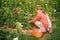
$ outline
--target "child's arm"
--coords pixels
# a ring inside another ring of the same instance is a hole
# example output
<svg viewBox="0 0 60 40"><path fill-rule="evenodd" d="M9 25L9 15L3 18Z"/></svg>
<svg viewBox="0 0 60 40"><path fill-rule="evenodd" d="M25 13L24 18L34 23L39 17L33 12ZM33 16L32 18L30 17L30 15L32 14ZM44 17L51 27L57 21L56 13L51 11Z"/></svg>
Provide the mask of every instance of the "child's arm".
<svg viewBox="0 0 60 40"><path fill-rule="evenodd" d="M34 19L29 21L31 23L33 23L38 20L35 18Z"/></svg>
<svg viewBox="0 0 60 40"><path fill-rule="evenodd" d="M37 16L32 20L28 21L31 23L35 23L34 22L39 20L39 15L35 15Z"/></svg>

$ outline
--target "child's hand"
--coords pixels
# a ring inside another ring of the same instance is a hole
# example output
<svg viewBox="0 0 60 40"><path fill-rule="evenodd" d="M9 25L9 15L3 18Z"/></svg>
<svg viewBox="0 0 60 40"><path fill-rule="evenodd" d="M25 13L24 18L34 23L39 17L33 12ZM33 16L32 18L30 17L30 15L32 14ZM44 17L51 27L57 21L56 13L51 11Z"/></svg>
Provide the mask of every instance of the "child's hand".
<svg viewBox="0 0 60 40"><path fill-rule="evenodd" d="M28 21L29 23L31 22L29 21Z"/></svg>

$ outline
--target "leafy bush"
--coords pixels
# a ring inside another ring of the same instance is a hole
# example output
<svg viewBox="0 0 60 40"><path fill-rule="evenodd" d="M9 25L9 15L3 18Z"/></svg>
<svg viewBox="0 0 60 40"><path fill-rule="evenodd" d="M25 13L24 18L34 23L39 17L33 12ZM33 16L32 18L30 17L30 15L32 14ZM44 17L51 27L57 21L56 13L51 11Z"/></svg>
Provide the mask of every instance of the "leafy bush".
<svg viewBox="0 0 60 40"><path fill-rule="evenodd" d="M40 40L37 38L32 37L34 36L29 35L25 35L21 34L17 35L16 34L15 32L10 32L6 30L0 30L0 40L12 40L18 36L18 39L21 40Z"/></svg>
<svg viewBox="0 0 60 40"><path fill-rule="evenodd" d="M15 22L19 22L22 23L23 26L27 29L31 28L32 27L28 22L29 20L34 18L36 14L35 8L37 5L41 5L44 10L48 13L50 17L54 17L55 13L53 12L56 12L55 7L57 3L56 0L0 0L1 1L0 4L0 25L2 26L3 25L7 25L9 27L15 27L14 24Z"/></svg>
<svg viewBox="0 0 60 40"><path fill-rule="evenodd" d="M23 26L23 28L28 29L30 29L34 26L28 23L29 20L34 18L36 14L35 8L37 5L41 5L44 10L49 14L50 18L52 18L56 16L57 18L56 13L56 9L57 3L56 1L58 0L0 0L0 26L7 27L11 27L15 28L16 25L14 24L17 22L21 23ZM13 40L13 38L15 38L17 36L15 32L13 33L14 32L9 32L4 30L0 30L0 40L5 40L6 39L7 40ZM51 35L47 40L56 40L60 38L60 36L57 34L60 34L55 32L56 31L57 31L60 32L58 30L60 29L58 28L54 31L53 35L52 33L52 37ZM20 38L19 40L38 40L40 39L35 39L34 37L25 35L19 35L19 39ZM58 11L59 9L60 8L57 9ZM58 6L59 6L59 5L58 4ZM60 21L60 20L59 19L59 21ZM24 38L23 39L23 37L24 37ZM30 39L30 38L31 38L32 39ZM4 39L3 39L3 38L4 38Z"/></svg>

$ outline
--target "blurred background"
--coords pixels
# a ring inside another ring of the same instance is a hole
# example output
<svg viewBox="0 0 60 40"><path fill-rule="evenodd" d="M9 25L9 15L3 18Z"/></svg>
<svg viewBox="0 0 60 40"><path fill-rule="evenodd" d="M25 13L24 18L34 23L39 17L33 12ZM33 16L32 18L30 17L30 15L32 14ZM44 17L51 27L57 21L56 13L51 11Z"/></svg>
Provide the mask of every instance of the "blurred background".
<svg viewBox="0 0 60 40"><path fill-rule="evenodd" d="M60 7L59 3L60 5L60 0L0 0L0 40L14 40L12 39L18 36L19 40L42 40L40 38L36 38L30 35L24 35L20 32L22 29L31 30L34 25L35 24L30 24L27 22L35 17L36 13L35 7L39 5L41 5L44 11L45 10L47 12L51 20L53 25L52 26L54 29L52 33L53 34L48 35L50 36L45 36L47 37L43 39L46 40L59 40L60 38L60 30L59 32L60 26L59 28L60 24L59 26L60 22L59 19L60 21L60 8L58 7ZM9 29L10 29L10 30L9 31Z"/></svg>

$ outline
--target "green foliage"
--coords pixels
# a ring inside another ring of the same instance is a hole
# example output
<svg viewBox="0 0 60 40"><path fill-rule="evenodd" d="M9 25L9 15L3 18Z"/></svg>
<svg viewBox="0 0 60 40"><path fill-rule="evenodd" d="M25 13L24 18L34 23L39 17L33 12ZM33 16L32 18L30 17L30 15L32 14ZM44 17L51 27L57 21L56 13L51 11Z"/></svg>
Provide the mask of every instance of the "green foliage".
<svg viewBox="0 0 60 40"><path fill-rule="evenodd" d="M36 38L30 35L25 35L21 34L20 36L19 34L19 40L41 40L38 38Z"/></svg>
<svg viewBox="0 0 60 40"><path fill-rule="evenodd" d="M58 19L55 21L53 21L53 25L56 25L56 28L54 28L52 34L50 34L50 36L45 39L48 40L60 40L60 30L59 32L60 28L60 15L59 17L60 13L60 12L56 12L58 13L54 16Z"/></svg>
<svg viewBox="0 0 60 40"><path fill-rule="evenodd" d="M45 39L47 40L59 40L60 38L60 30L59 32L60 28L60 25L58 24L60 24L59 21L55 23L59 23L56 25L56 27L53 31L51 35L50 33L50 36Z"/></svg>
<svg viewBox="0 0 60 40"><path fill-rule="evenodd" d="M54 17L56 11L54 7L55 7L57 3L56 0L0 0L1 1L0 4L0 25L8 25L10 27L15 25L12 25L16 22L19 22L23 24L26 29L29 29L27 28L32 27L28 22L29 20L34 18L36 14L35 8L37 5L41 5L44 10L48 13L50 17Z"/></svg>
<svg viewBox="0 0 60 40"><path fill-rule="evenodd" d="M15 32L11 32L4 30L0 30L0 40L12 40L17 37L16 33ZM19 34L18 37L19 40L40 40L37 38L32 37L34 36L28 35L27 35Z"/></svg>
<svg viewBox="0 0 60 40"><path fill-rule="evenodd" d="M59 4L58 3L59 3L59 0L58 0L58 2L56 2L57 0L0 0L0 26L3 26L4 27L6 25L6 27L16 27L15 23L18 22L22 24L24 29L25 28L25 29L31 29L34 26L28 23L29 20L33 19L35 16L36 14L35 8L37 5L41 5L44 10L48 13L49 16L50 16L50 18L52 17L53 18L53 17L56 17L60 19L60 17L59 16L55 16L59 14L56 14L56 8L57 8L57 10L59 10L59 8L56 7L57 5L58 4L58 7L59 7ZM13 40L13 38L15 38L17 35L15 32L9 32L4 30L0 30L0 40L4 40L7 39L7 40ZM54 30L53 34L51 34L51 36L47 40L57 40L58 39L59 40L60 36L59 36L60 34L59 33L56 33L59 32L59 29L60 27L59 27L60 25L59 25L60 23L57 26L59 26ZM32 36L27 36L27 35L19 35L19 40L40 40L33 37ZM56 31L58 31L56 32ZM59 21L60 21L60 20ZM18 25L18 24L17 24ZM19 27L20 27L20 26ZM6 37L6 38L5 38ZM4 39L3 39L4 38Z"/></svg>

